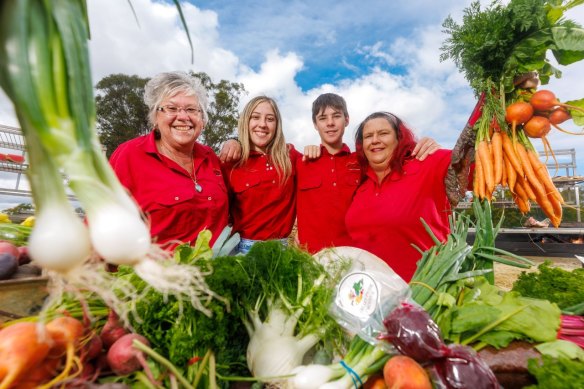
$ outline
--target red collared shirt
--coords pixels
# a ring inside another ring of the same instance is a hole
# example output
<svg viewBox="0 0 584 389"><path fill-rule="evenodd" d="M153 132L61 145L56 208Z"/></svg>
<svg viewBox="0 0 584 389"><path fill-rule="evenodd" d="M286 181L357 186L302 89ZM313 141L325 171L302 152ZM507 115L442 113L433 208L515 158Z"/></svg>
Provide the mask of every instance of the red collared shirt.
<svg viewBox="0 0 584 389"><path fill-rule="evenodd" d="M220 167L220 161L211 148L197 143L194 147L194 167L197 181L202 188L200 193L196 191L193 180L187 171L176 163L158 152L156 147L154 132L134 139L120 145L111 156L110 162L120 181L130 192L150 221L151 236L160 244L175 240L182 242L194 243L199 232L204 229L209 229L213 234L212 245L228 222L228 198L227 191Z"/></svg>
<svg viewBox="0 0 584 389"><path fill-rule="evenodd" d="M266 240L287 238L291 232L296 216L295 191L296 193L295 172L296 159L301 157L299 152L289 145L289 153L292 164L292 175L285 183L281 183L276 169L268 156L262 153L252 151L249 158L244 166L230 165L224 165L224 171L230 194L231 216L233 220L233 231L238 232L242 238L257 240Z"/></svg>
<svg viewBox="0 0 584 389"><path fill-rule="evenodd" d="M387 262L393 270L408 283L416 269L416 263L422 256L411 244L415 244L423 251L435 245L419 219L424 219L439 240L444 241L449 233L449 217L451 210L446 194L446 190L444 181L451 158L451 150L439 150L421 162L414 159L405 163L403 176L392 172L379 184L375 174L370 168L367 173L367 178L357 190L355 196L346 216L346 224L348 231L356 246L371 252Z"/></svg>
<svg viewBox="0 0 584 389"><path fill-rule="evenodd" d="M325 146L321 146L321 158L310 161L303 161L300 157L297 162L297 221L299 242L307 251L314 253L326 247L343 246L352 244L345 226L345 215L359 183L360 171L355 152L352 153L347 145L343 144L342 150L334 155L329 153Z"/></svg>

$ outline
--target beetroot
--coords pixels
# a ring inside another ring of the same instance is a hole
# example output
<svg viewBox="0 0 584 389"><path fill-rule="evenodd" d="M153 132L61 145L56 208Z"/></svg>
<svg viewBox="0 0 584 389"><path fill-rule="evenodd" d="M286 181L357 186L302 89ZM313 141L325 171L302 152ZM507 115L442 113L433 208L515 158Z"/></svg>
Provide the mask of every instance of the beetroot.
<svg viewBox="0 0 584 389"><path fill-rule="evenodd" d="M103 342L100 336L99 336L93 332L92 333L89 339L85 344L83 348L82 359L84 361L91 361L96 358L101 354L103 346Z"/></svg>
<svg viewBox="0 0 584 389"><path fill-rule="evenodd" d="M137 340L146 345L150 345L147 339L139 334L130 333L122 336L110 347L107 353L107 362L112 371L117 375L126 375L147 367L143 353L133 347L132 340Z"/></svg>
<svg viewBox="0 0 584 389"><path fill-rule="evenodd" d="M108 315L108 319L103 328L100 335L104 346L107 350L122 336L130 332L126 329L125 329L119 320L119 318L115 311L110 310Z"/></svg>
<svg viewBox="0 0 584 389"><path fill-rule="evenodd" d="M449 345L449 354L447 357L435 362L435 370L438 380L448 389L462 389L466 388L479 389L499 389L500 386L495 375L489 367L471 347L455 344Z"/></svg>
<svg viewBox="0 0 584 389"><path fill-rule="evenodd" d="M429 361L438 358L443 357L448 351L442 339L439 328L424 309L416 305L407 303L403 303L391 311L385 319L383 323L388 332L381 337L394 345L400 353L410 357L421 363Z"/></svg>

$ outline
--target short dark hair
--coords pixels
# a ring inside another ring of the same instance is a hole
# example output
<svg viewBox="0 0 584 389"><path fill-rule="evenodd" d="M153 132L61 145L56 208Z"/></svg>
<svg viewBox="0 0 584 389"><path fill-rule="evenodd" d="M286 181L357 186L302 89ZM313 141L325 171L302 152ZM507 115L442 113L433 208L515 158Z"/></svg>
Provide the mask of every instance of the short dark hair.
<svg viewBox="0 0 584 389"><path fill-rule="evenodd" d="M391 170L396 171L401 174L403 171L403 166L406 160L411 158L411 154L416 144L416 137L412 130L398 117L392 113L380 111L381 112L375 112L366 117L359 125L355 135L355 144L357 157L361 168L363 178L368 166L368 162L363 151L363 133L364 127L368 121L379 118L385 119L396 132L396 136L398 141L398 145L392 154L389 164Z"/></svg>
<svg viewBox="0 0 584 389"><path fill-rule="evenodd" d="M349 117L346 103L343 97L337 94L331 93L325 93L318 96L314 101L312 107L312 119L313 123L316 123L316 117L320 112L324 110L328 107L342 111L345 117Z"/></svg>

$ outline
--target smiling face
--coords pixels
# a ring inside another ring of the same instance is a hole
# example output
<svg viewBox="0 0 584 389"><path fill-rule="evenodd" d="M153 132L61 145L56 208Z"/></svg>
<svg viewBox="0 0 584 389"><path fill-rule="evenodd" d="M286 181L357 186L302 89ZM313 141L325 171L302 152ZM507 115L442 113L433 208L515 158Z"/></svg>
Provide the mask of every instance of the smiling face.
<svg viewBox="0 0 584 389"><path fill-rule="evenodd" d="M277 123L277 117L270 103L265 101L258 104L253 110L250 116L249 123L249 135L252 149L257 151L266 152L276 133Z"/></svg>
<svg viewBox="0 0 584 389"><path fill-rule="evenodd" d="M340 150L342 146L343 140L342 140L346 126L349 124L349 118L345 116L342 110L327 106L316 115L314 123L315 128L319 133L321 139L321 143L326 147L329 152L332 152Z"/></svg>
<svg viewBox="0 0 584 389"><path fill-rule="evenodd" d="M203 116L197 98L193 96L186 96L183 92L176 95L163 101L160 105L162 109L157 112L156 120L156 124L161 136L161 142L167 147L177 150L191 150L195 142L201 133L204 126ZM175 114L170 114L166 107L176 107L181 109ZM196 109L193 114L186 114L190 108Z"/></svg>
<svg viewBox="0 0 584 389"><path fill-rule="evenodd" d="M394 151L398 144L397 133L389 121L382 117L369 120L363 127L363 151L371 167L377 172L385 171L389 167L389 162Z"/></svg>

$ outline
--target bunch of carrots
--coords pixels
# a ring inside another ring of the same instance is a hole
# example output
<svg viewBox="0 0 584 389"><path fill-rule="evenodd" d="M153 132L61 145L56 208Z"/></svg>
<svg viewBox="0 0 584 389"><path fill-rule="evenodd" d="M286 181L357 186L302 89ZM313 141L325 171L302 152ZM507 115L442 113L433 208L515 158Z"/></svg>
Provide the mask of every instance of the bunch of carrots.
<svg viewBox="0 0 584 389"><path fill-rule="evenodd" d="M509 189L518 208L524 214L530 211L532 201L537 203L554 226L558 227L562 218L562 207L564 200L550 177L545 163L541 161L529 138L542 138L546 152L553 153L545 137L550 131L552 124L559 129L558 124L570 118L569 109L582 110L581 108L560 103L552 92L545 90L540 90L534 93L527 92L519 95L525 100L518 99L504 109L504 119L499 108L502 100L488 94L483 95L479 101L480 119L477 124L477 134L475 148L475 167L473 189L475 196L490 201L496 186L500 185ZM576 135L580 133L570 133Z"/></svg>
<svg viewBox="0 0 584 389"><path fill-rule="evenodd" d="M81 372L81 361L77 353L84 343L85 328L82 322L77 319L66 316L62 316L53 319L45 324L33 322L17 322L0 330L0 389L17 388L49 388Z"/></svg>

